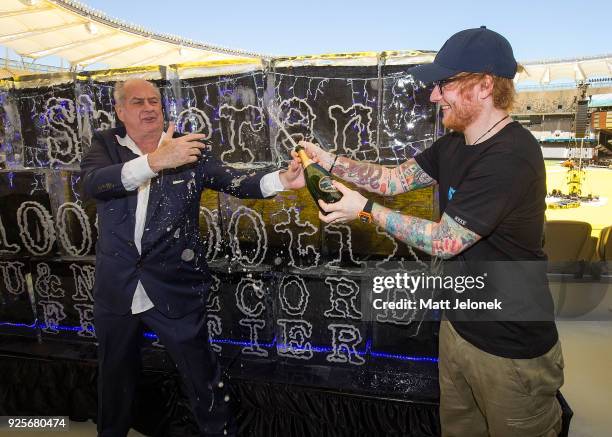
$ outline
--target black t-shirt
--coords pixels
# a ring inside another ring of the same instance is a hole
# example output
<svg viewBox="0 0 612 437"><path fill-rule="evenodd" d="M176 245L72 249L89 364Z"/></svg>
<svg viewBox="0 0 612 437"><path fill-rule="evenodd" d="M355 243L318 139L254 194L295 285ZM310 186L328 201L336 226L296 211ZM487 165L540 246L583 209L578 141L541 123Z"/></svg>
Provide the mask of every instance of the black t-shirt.
<svg viewBox="0 0 612 437"><path fill-rule="evenodd" d="M466 145L463 133L451 133L441 138L416 158L418 165L439 184L440 213L445 213L459 224L481 236L480 240L452 260L462 262L497 262L505 268L518 269L519 261L539 265L536 280L524 280L528 295L552 311L552 301L546 280L546 256L541 248L545 208L546 178L544 163L540 147L532 134L517 122L511 122L491 138L476 145ZM466 312L454 318L449 318L459 335L486 352L510 358L530 358L544 354L556 343L558 337L554 321L474 321L478 314ZM515 305L529 305L519 301L527 295L515 296ZM507 288L507 284L492 283L493 287Z"/></svg>

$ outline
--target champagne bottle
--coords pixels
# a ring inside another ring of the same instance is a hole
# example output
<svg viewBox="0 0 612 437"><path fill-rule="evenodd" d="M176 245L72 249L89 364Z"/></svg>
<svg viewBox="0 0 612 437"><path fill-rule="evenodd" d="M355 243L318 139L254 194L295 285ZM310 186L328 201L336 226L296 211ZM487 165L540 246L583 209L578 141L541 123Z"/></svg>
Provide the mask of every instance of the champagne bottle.
<svg viewBox="0 0 612 437"><path fill-rule="evenodd" d="M317 201L321 199L327 203L334 203L338 201L342 198L342 193L336 189L332 182L332 178L329 172L321 166L310 159L307 155L303 147L298 145L295 150L301 160L304 170L306 185L317 206L321 209ZM327 214L322 210L320 211L324 214Z"/></svg>

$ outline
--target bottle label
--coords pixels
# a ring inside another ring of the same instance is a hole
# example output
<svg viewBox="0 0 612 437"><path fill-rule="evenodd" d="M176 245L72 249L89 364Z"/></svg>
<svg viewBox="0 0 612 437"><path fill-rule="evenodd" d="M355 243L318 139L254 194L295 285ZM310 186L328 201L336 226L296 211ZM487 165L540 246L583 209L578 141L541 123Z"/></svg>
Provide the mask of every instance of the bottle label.
<svg viewBox="0 0 612 437"><path fill-rule="evenodd" d="M318 184L319 188L322 192L333 193L338 191L333 184L332 181L331 177L327 176L322 176L319 180Z"/></svg>

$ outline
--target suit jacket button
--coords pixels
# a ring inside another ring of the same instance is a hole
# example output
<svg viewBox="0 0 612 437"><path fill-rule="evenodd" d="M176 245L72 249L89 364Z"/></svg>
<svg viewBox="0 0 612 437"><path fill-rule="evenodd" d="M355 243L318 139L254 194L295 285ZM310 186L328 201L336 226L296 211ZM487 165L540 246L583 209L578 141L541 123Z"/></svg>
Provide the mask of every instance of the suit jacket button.
<svg viewBox="0 0 612 437"><path fill-rule="evenodd" d="M142 266L142 261L139 260L136 264L136 267L140 269Z"/></svg>

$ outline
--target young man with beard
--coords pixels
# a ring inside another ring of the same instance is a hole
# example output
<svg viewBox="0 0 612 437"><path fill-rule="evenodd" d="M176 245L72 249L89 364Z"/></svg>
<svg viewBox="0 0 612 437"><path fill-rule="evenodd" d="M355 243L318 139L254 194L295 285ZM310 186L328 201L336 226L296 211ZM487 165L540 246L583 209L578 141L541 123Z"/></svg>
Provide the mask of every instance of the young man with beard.
<svg viewBox="0 0 612 437"><path fill-rule="evenodd" d="M381 227L398 239L433 256L459 261L461 266L490 261L503 263L494 276L489 274L487 291L504 293L516 314L529 313L533 308L524 301L543 307L548 315L552 315L552 301L546 281L546 258L541 245L545 207L545 169L540 147L532 135L508 115L515 93L513 79L518 68L511 46L503 36L483 27L462 31L452 36L439 51L433 63L413 68L410 72L421 82L435 84L429 99L442 110L444 126L451 131L422 153L392 169L332 155L312 143L302 142L308 154L335 175L366 190L383 195L393 195L435 184L439 185L441 219L437 222L401 214L369 200L338 182L334 182L344 197L334 204L319 203L327 215L320 214L320 220L329 223L342 223L358 217ZM563 381L563 359L553 318L500 319L490 312L446 311L439 335L439 379L441 391L440 409L442 432L444 436L556 436L561 428L561 408L555 396ZM535 265L528 279L519 274L525 262Z"/></svg>

